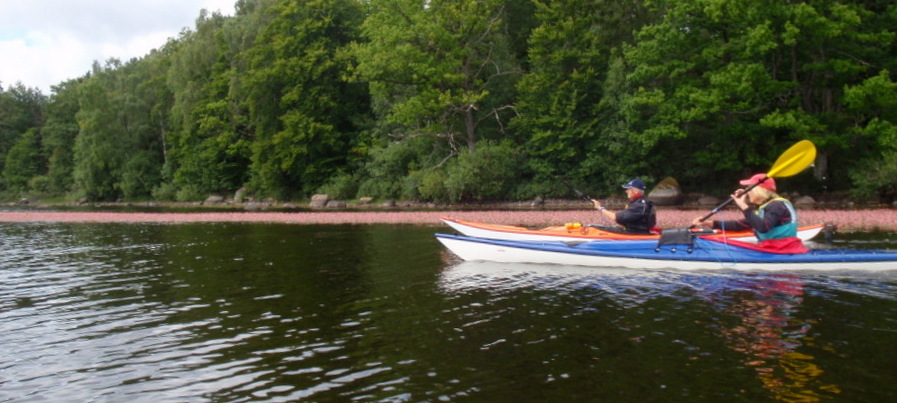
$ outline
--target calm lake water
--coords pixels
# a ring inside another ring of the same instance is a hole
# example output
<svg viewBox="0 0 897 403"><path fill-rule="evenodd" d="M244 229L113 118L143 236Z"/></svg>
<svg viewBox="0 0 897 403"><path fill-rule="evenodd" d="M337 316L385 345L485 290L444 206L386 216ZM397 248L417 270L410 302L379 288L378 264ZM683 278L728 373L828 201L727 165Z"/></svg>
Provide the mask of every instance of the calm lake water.
<svg viewBox="0 0 897 403"><path fill-rule="evenodd" d="M266 224L64 224L0 223L0 401L21 402L344 402L351 401L418 402L464 401L508 402L857 401L896 401L897 373L893 350L897 342L897 273L778 273L645 271L460 262L437 243L432 233L449 231L446 227L401 225L327 226ZM837 247L894 247L893 234L837 235Z"/></svg>

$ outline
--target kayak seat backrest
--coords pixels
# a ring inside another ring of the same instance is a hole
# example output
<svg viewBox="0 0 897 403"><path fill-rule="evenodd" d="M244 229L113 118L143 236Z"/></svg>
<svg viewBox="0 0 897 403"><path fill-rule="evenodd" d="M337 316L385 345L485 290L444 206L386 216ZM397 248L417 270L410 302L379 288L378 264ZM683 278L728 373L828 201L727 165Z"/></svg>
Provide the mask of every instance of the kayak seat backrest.
<svg viewBox="0 0 897 403"><path fill-rule="evenodd" d="M689 254L694 250L694 243L695 235L690 229L686 228L681 229L665 229L661 234L656 247L655 251L659 252L663 246L670 245L675 246L670 249L674 254L677 250L677 247L684 247Z"/></svg>

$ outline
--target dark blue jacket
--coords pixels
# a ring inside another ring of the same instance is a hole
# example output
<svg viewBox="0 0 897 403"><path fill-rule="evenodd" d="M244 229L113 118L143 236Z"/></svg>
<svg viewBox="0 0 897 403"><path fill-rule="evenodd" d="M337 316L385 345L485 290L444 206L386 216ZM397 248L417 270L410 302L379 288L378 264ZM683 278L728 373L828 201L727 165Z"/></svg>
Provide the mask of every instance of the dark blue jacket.
<svg viewBox="0 0 897 403"><path fill-rule="evenodd" d="M616 223L625 227L628 233L650 233L652 229L656 226L656 216L653 203L644 196L641 196L630 202L628 208L617 213L615 219Z"/></svg>

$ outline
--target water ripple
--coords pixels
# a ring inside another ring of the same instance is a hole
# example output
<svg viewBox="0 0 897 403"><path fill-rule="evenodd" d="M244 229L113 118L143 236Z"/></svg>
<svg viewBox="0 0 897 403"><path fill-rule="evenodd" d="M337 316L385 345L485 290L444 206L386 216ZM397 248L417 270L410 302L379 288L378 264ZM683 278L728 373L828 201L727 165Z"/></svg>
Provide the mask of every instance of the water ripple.
<svg viewBox="0 0 897 403"><path fill-rule="evenodd" d="M572 267L452 262L441 255L433 237L408 236L414 229L323 228L223 225L105 225L0 224L0 343L8 348L0 363L0 401L216 401L241 402L336 401L562 401L577 397L590 401L737 400L770 401L800 397L855 399L848 389L854 386L879 401L896 390L880 380L894 374L888 355L875 347L897 341L897 281L891 276L784 274L611 270Z"/></svg>

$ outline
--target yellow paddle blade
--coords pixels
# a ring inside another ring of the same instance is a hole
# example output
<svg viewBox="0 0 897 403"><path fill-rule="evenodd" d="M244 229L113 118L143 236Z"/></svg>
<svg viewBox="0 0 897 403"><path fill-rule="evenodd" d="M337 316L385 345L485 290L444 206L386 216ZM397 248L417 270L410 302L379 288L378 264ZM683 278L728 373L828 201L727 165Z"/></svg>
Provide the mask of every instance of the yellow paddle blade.
<svg viewBox="0 0 897 403"><path fill-rule="evenodd" d="M816 155L816 149L814 144L808 140L804 140L797 143L784 152L776 161L767 173L767 177L775 178L780 177L789 177L798 174L815 161Z"/></svg>
<svg viewBox="0 0 897 403"><path fill-rule="evenodd" d="M812 142L804 140L797 143L784 152L766 174L767 178L786 177L792 176L798 174L815 161L816 153L816 149ZM709 213L701 218L701 221L706 220L713 215L729 204L734 201L730 196L727 200L716 207ZM744 189L746 192L759 184L755 184ZM688 228L693 228L693 225Z"/></svg>

